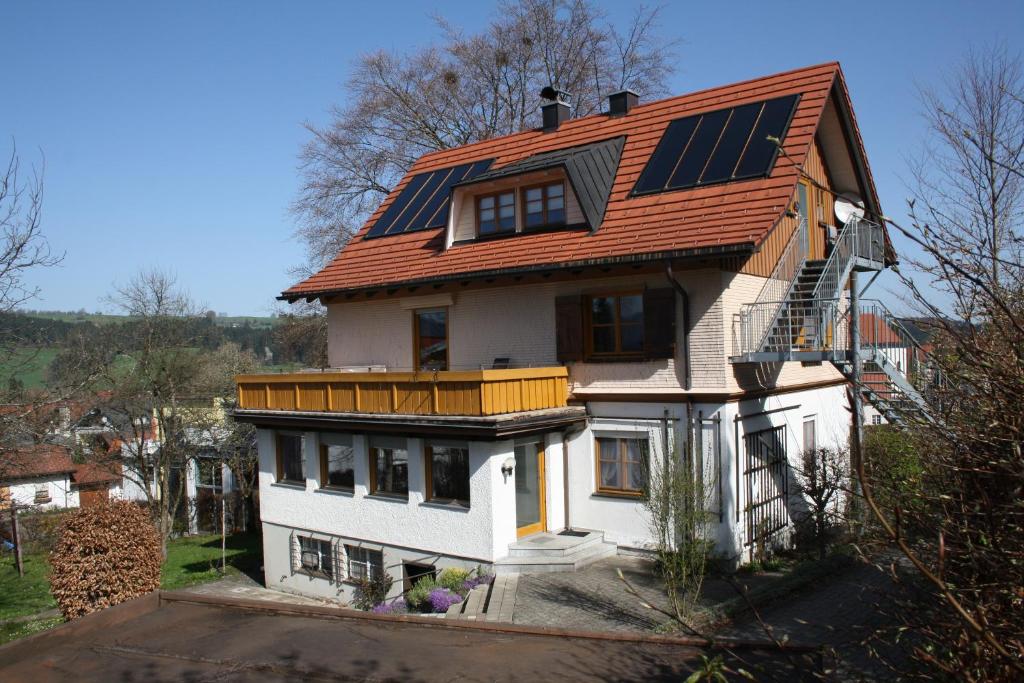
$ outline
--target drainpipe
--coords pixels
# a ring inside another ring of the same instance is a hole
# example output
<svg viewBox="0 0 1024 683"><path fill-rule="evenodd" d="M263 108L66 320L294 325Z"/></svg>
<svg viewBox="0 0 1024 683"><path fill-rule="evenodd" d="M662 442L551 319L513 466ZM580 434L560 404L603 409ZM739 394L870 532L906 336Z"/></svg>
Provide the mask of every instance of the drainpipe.
<svg viewBox="0 0 1024 683"><path fill-rule="evenodd" d="M687 292L678 281L674 277L670 260L666 262L666 276L669 282L682 299L683 311L682 317L683 337L683 346L682 353L684 361L684 390L691 390L691 367L689 347L689 298Z"/></svg>

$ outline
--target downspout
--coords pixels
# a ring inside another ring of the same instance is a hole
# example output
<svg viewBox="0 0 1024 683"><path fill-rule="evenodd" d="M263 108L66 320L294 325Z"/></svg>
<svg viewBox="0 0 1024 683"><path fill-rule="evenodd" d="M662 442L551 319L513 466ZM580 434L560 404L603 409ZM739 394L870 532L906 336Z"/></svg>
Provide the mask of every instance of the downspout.
<svg viewBox="0 0 1024 683"><path fill-rule="evenodd" d="M682 314L682 323L683 333L682 352L684 363L684 372L683 385L684 390L690 390L692 385L691 376L691 368L689 344L689 298L687 292L678 281L674 277L670 260L666 262L666 268L665 273L668 280L674 290L678 293L682 300L683 311Z"/></svg>

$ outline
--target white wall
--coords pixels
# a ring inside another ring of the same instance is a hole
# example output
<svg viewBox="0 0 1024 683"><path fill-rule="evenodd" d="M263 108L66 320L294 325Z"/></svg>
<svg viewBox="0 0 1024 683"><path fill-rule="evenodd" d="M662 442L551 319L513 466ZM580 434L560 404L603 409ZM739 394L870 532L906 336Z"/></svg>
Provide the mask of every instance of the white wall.
<svg viewBox="0 0 1024 683"><path fill-rule="evenodd" d="M27 506L42 510L79 507L79 493L71 488L70 477L66 474L52 476L21 480L9 484L10 495L15 504L21 506ZM37 486L46 488L50 498L50 502L36 505L35 501Z"/></svg>
<svg viewBox="0 0 1024 683"><path fill-rule="evenodd" d="M319 490L319 433L304 433L306 482L303 486L275 483L276 462L274 432L260 429L258 433L260 461L260 508L263 521L292 528L319 531L335 535L466 558L488 563L507 553L507 545L515 539L514 477L505 482L500 470L502 461L513 456L512 442L469 442L470 468L470 507L466 509L426 502L423 450L424 439L407 438L409 465L409 498L399 500L369 495L369 462L367 436L352 435L355 458L355 491L351 494Z"/></svg>

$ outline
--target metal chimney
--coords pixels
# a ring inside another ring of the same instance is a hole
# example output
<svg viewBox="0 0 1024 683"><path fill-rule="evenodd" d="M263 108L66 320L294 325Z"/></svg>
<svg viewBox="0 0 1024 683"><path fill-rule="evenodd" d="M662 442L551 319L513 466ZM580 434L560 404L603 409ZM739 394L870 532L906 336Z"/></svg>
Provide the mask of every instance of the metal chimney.
<svg viewBox="0 0 1024 683"><path fill-rule="evenodd" d="M638 105L639 101L639 97L637 93L629 89L625 89L610 94L608 98L609 104L609 116L623 116L629 113L631 109Z"/></svg>
<svg viewBox="0 0 1024 683"><path fill-rule="evenodd" d="M562 123L570 118L569 94L552 86L546 86L540 93L541 98L545 100L541 107L542 119L542 130L548 132L556 130Z"/></svg>

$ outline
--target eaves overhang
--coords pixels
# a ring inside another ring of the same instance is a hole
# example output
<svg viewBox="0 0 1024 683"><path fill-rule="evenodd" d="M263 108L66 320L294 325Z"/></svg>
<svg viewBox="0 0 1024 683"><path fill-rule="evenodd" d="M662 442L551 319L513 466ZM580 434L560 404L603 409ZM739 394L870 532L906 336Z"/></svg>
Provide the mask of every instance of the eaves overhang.
<svg viewBox="0 0 1024 683"><path fill-rule="evenodd" d="M491 441L539 434L569 427L587 420L586 408L582 406L568 407L480 417L476 416L439 416L295 411L235 410L230 414L234 420L259 427L272 428L375 433L384 433L403 436L438 436Z"/></svg>
<svg viewBox="0 0 1024 683"><path fill-rule="evenodd" d="M323 297L341 294L357 294L409 287L419 287L468 280L478 280L498 277L569 271L582 268L653 263L674 260L738 256L754 253L757 247L754 241L740 243L618 256L593 259L582 259L555 265L543 264L456 273L350 288L336 288L277 296L277 300L293 303L302 299L309 301Z"/></svg>

